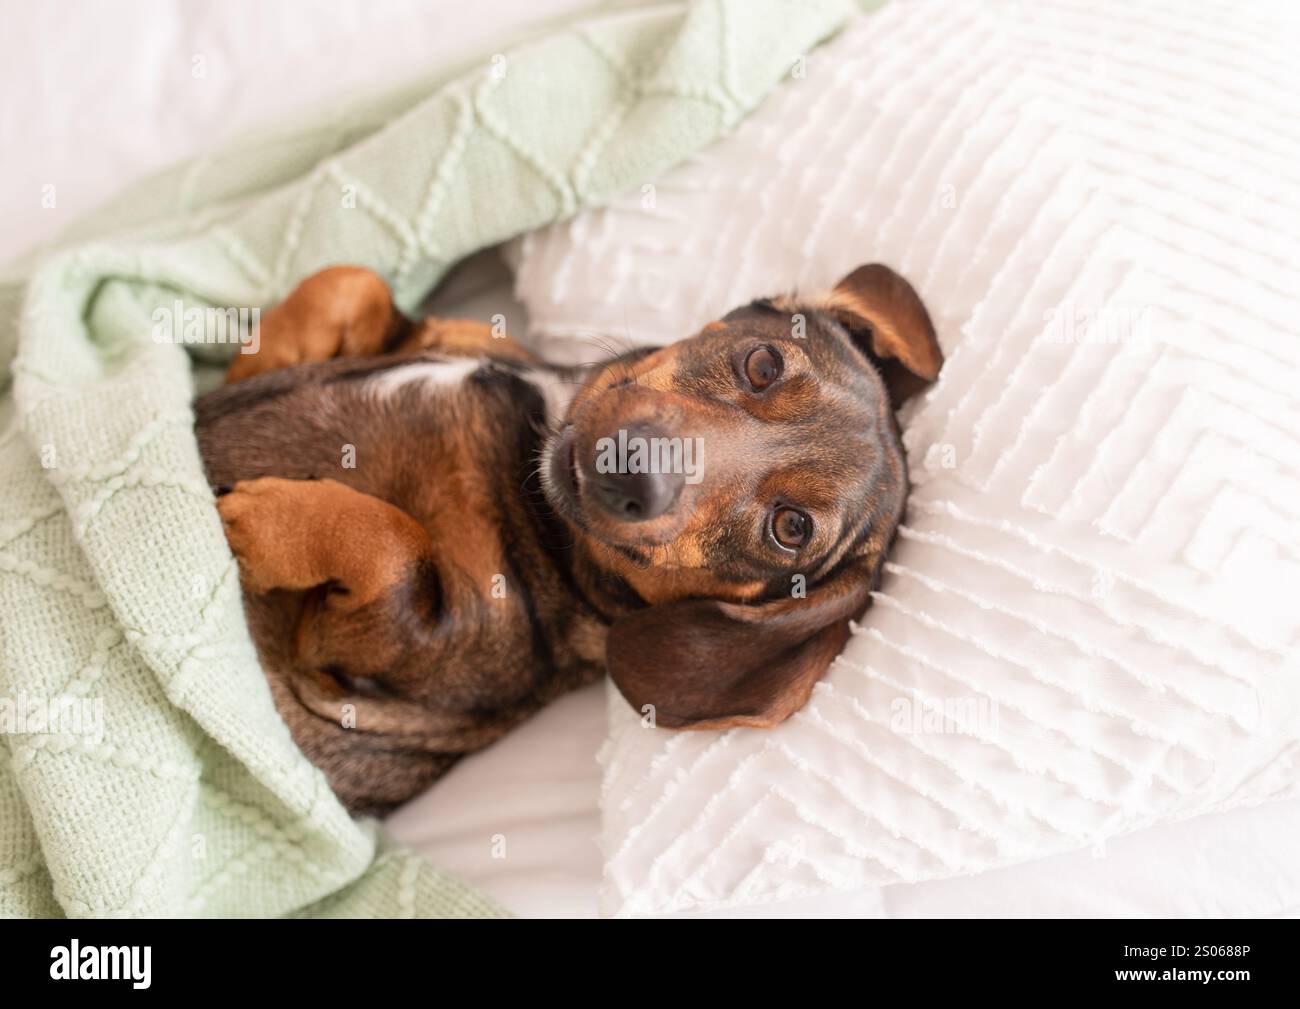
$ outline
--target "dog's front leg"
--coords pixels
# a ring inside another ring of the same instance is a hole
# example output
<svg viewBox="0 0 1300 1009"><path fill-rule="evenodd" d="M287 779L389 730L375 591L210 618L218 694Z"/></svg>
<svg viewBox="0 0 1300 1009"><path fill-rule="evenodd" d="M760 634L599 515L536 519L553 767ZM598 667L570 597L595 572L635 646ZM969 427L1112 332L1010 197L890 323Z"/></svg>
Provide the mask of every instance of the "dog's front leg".
<svg viewBox="0 0 1300 1009"><path fill-rule="evenodd" d="M259 326L256 352L240 352L227 369L226 382L235 382L276 369L347 356L366 356L389 352L404 353L433 350L456 356L489 356L531 363L538 359L496 324L472 320L431 317L413 323L397 310L386 282L374 271L360 267L340 266L326 269L306 278L279 304L266 313Z"/></svg>
<svg viewBox="0 0 1300 1009"><path fill-rule="evenodd" d="M301 591L327 586L340 609L357 609L375 601L408 578L423 561L432 566L432 546L425 529L408 514L386 502L330 479L302 480L265 477L238 482L217 501L228 542L239 563L241 582L246 590L258 595L277 589Z"/></svg>
<svg viewBox="0 0 1300 1009"><path fill-rule="evenodd" d="M331 480L299 480L265 477L239 482L217 502L229 544L239 564L242 588L254 597L279 590L304 594L291 649L293 660L300 668L396 682L403 678L416 630L436 625L440 599L440 585L429 534L411 516L391 504Z"/></svg>
<svg viewBox="0 0 1300 1009"><path fill-rule="evenodd" d="M266 313L259 326L256 352L237 354L227 371L226 382L235 382L275 369L342 356L374 355L393 348L405 338L411 325L395 308L388 285L377 273L360 267L339 266L323 270L305 279L278 305Z"/></svg>

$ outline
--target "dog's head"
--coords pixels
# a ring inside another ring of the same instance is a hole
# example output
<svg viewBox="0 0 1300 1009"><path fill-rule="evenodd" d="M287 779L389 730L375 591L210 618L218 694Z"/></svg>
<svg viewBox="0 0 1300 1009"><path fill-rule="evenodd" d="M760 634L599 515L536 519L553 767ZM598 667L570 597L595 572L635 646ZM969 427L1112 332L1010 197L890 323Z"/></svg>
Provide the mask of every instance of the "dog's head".
<svg viewBox="0 0 1300 1009"><path fill-rule="evenodd" d="M576 530L584 550L607 578L631 589L644 604L615 620L606 645L611 677L634 708L653 705L657 725L675 728L775 725L801 706L848 636L849 621L864 611L905 506L908 473L893 410L936 377L944 361L929 316L912 286L886 266L868 265L851 272L823 299L767 298L739 308L675 345L626 355L582 387L544 453L541 477L550 503Z"/></svg>

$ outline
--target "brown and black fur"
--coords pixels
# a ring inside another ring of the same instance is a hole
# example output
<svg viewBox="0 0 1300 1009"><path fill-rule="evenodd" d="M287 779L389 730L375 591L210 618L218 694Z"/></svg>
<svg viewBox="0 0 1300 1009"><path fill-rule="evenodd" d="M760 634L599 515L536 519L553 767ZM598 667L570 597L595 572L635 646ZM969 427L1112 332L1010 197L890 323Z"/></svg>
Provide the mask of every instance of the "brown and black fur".
<svg viewBox="0 0 1300 1009"><path fill-rule="evenodd" d="M198 401L199 442L241 573L250 627L277 703L296 739L351 809L380 812L417 793L462 755L488 744L555 696L609 672L628 700L669 728L773 725L799 708L848 635L848 621L864 610L904 507L908 478L892 408L937 374L942 361L926 311L907 283L882 266L855 270L826 299L766 299L737 310L685 340L589 369L550 369L480 323L402 319L380 278L362 269L336 268L311 277L263 321L260 353L236 358L226 386ZM630 521L593 504L595 440L622 426L703 439L707 479L678 489L673 507L646 521ZM379 396L375 382L414 362L444 362L459 355L477 359L462 382L433 394L416 381ZM811 515L811 541L792 554L763 531L774 502L790 501ZM736 362L755 344L775 349L785 368L773 389L749 390ZM535 381L540 374L575 391L560 417L551 415ZM797 574L807 593L791 592Z"/></svg>

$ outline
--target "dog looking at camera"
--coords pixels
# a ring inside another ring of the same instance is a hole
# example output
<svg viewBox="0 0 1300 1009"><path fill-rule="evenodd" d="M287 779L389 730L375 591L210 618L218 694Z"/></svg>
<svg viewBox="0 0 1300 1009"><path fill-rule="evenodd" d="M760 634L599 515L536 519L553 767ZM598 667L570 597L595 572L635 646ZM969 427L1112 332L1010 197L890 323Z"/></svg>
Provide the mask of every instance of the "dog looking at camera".
<svg viewBox="0 0 1300 1009"><path fill-rule="evenodd" d="M259 351L235 358L226 385L197 401L198 439L229 542L239 564L249 625L277 705L302 749L353 811L381 813L422 790L462 755L489 744L555 696L607 673L634 708L652 707L657 725L674 729L773 726L801 707L867 606L905 506L909 482L894 410L938 375L943 359L929 316L912 286L885 266L854 269L825 298L760 298L669 347L642 349L586 369L550 366L482 322L402 317L381 277L362 268L336 267L311 276L262 320Z"/></svg>

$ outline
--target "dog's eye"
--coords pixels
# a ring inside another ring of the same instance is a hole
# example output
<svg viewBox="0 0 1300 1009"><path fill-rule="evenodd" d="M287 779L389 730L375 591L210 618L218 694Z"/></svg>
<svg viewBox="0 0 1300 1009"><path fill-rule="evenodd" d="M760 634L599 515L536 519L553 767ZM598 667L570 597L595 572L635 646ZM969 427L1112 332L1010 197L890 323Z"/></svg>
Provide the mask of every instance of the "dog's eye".
<svg viewBox="0 0 1300 1009"><path fill-rule="evenodd" d="M772 534L778 544L787 549L794 550L803 546L811 538L812 526L811 520L805 513L790 507L778 507L773 514L771 524Z"/></svg>
<svg viewBox="0 0 1300 1009"><path fill-rule="evenodd" d="M768 387L780 377L783 367L782 357L771 347L764 345L755 348L749 352L744 361L744 375L754 391L760 391Z"/></svg>

